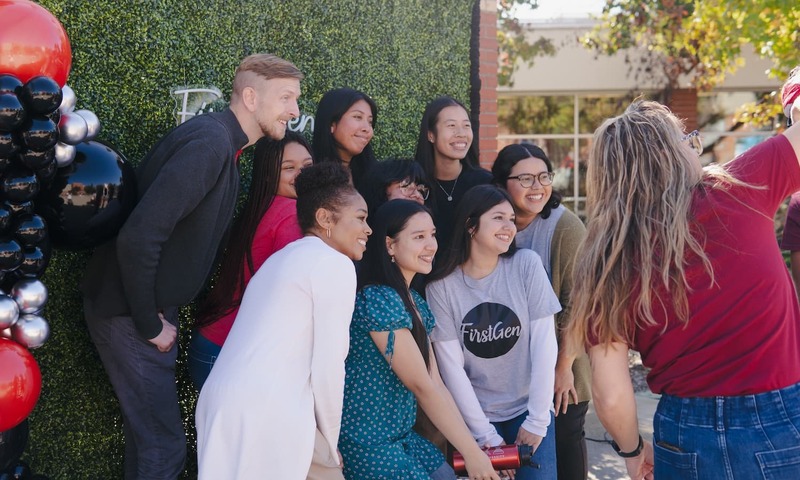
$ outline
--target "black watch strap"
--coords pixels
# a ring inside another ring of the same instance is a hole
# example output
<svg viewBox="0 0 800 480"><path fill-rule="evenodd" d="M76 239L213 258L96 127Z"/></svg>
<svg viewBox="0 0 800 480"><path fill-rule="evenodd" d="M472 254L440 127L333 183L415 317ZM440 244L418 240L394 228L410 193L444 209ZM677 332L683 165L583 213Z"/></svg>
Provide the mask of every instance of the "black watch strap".
<svg viewBox="0 0 800 480"><path fill-rule="evenodd" d="M639 435L639 441L638 445L634 451L628 452L622 452L616 442L612 440L611 442L611 446L620 457L625 458L633 458L639 456L643 449L644 444L643 439L641 435Z"/></svg>

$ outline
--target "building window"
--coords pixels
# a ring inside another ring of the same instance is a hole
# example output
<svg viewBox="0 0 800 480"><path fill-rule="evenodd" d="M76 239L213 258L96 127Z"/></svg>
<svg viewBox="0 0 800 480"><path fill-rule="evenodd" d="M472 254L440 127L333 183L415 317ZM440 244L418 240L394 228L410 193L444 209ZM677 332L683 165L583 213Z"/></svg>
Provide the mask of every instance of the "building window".
<svg viewBox="0 0 800 480"><path fill-rule="evenodd" d="M583 218L585 214L586 191L585 186L586 165L594 131L607 119L623 113L633 99L630 95L596 95L545 96L505 96L498 99L498 118L500 126L498 148L514 143L529 142L540 146L547 154L552 163L556 174L553 185L553 189L562 193L565 205ZM752 146L775 134L776 121L763 128L734 124L733 119L735 111L740 105L762 98L765 92L721 92L698 96L698 122L705 149L702 159L704 164L715 162L724 164ZM644 94L642 98L655 99L655 94Z"/></svg>

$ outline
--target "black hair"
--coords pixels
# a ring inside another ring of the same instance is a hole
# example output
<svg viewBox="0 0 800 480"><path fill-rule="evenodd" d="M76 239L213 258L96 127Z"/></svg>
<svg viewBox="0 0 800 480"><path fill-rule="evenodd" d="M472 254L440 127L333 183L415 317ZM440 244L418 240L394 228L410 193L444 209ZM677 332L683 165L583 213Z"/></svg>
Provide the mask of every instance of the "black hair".
<svg viewBox="0 0 800 480"><path fill-rule="evenodd" d="M479 185L471 188L464 194L455 211L454 225L449 248L444 253L442 261L430 277L430 281L444 278L469 259L471 251L471 238L478 231L480 217L495 206L507 201L513 208L513 201L505 190L494 185ZM506 252L499 256L505 257L512 256L517 252L515 238Z"/></svg>
<svg viewBox="0 0 800 480"><path fill-rule="evenodd" d="M548 172L554 172L552 163L541 148L531 143L522 143L518 144L512 144L501 149L492 167L493 180L495 184L507 190L508 178L514 166L521 160L533 157L542 160L546 165ZM562 200L562 194L553 189L550 198L541 211L538 216L544 219L549 218L552 210L560 205Z"/></svg>
<svg viewBox="0 0 800 480"><path fill-rule="evenodd" d="M377 106L373 99L364 93L350 88L340 88L330 90L324 94L318 105L314 121L313 145L314 151L314 162L319 163L329 161L343 163L336 147L336 142L331 132L331 127L333 123L339 122L342 117L357 101L364 100L371 108L373 128L377 124L378 111ZM365 147L362 152L351 159L349 166L352 176L354 185L359 186L365 174L376 161L370 141Z"/></svg>
<svg viewBox="0 0 800 480"><path fill-rule="evenodd" d="M368 242L366 250L362 260L359 265L358 278L359 289L369 285L386 285L394 289L400 296L407 311L412 316L412 325L411 332L425 362L426 367L430 368L428 336L418 312L414 305L409 288L397 264L392 262L386 246L386 237L394 238L405 229L411 217L419 213L426 213L432 217L430 210L425 206L411 200L397 199L384 203L375 213L372 217L372 225L373 233Z"/></svg>
<svg viewBox="0 0 800 480"><path fill-rule="evenodd" d="M423 168L428 178L432 181L436 180L435 169L435 161L434 146L428 137L428 133L432 132L436 133L436 124L438 120L439 113L445 108L453 106L457 106L463 108L469 117L469 111L460 101L448 96L441 96L428 103L425 109L420 125L420 129L415 152L415 159ZM464 169L475 169L479 167L479 157L478 152L477 143L474 138L465 157L461 159L461 163Z"/></svg>
<svg viewBox="0 0 800 480"><path fill-rule="evenodd" d="M350 177L346 169L342 164L333 162L323 162L304 168L295 179L295 189L298 196L296 205L299 226L304 233L308 233L317 225L316 218L317 209L324 208L333 212L337 212L348 203L348 196L359 194L350 182Z"/></svg>
<svg viewBox="0 0 800 480"><path fill-rule="evenodd" d="M409 180L419 185L429 186L424 171L419 164L410 159L404 158L391 158L375 163L366 174L359 190L367 203L369 212L373 213L382 205L387 202L386 188L394 182L401 182L405 180Z"/></svg>
<svg viewBox="0 0 800 480"><path fill-rule="evenodd" d="M283 139L279 140L263 137L256 142L253 158L252 180L248 196L241 212L233 223L231 231L236 233L228 236L224 250L226 261L221 263L218 277L213 287L206 297L201 301L198 316L197 325L202 326L211 324L239 307L245 288L245 267L251 276L256 272L252 257L252 245L258 225L271 205L278 190L283 155L286 145L293 143L299 144L311 152L311 147L303 135L288 130Z"/></svg>

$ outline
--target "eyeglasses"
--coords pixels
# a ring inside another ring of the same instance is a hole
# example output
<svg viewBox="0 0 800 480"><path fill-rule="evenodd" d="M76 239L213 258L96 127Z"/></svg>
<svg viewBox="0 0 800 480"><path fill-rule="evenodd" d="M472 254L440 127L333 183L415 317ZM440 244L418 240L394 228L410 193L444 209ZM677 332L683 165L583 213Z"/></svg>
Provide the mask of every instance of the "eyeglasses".
<svg viewBox="0 0 800 480"><path fill-rule="evenodd" d="M701 138L699 130L695 130L682 137L681 141L686 141L698 155L702 155L704 149Z"/></svg>
<svg viewBox="0 0 800 480"><path fill-rule="evenodd" d="M423 185L418 185L412 182L399 185L399 187L403 194L407 196L412 196L415 192L419 193L423 200L427 200L430 190L427 186Z"/></svg>
<svg viewBox="0 0 800 480"><path fill-rule="evenodd" d="M532 174L522 174L515 176L509 176L508 179L515 179L519 181L520 185L524 188L528 188L534 185L536 178L542 186L547 186L551 185L554 177L554 172L543 172L536 175Z"/></svg>

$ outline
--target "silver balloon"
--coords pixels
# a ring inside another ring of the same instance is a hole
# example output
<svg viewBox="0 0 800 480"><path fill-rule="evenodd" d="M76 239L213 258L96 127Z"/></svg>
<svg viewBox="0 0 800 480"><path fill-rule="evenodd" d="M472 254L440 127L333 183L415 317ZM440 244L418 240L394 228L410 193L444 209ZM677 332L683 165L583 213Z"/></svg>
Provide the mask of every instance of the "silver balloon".
<svg viewBox="0 0 800 480"><path fill-rule="evenodd" d="M61 115L58 127L59 131L59 141L71 145L76 145L88 137L88 124L86 119L81 115L76 112L69 112Z"/></svg>
<svg viewBox="0 0 800 480"><path fill-rule="evenodd" d="M19 319L15 325L11 327L12 339L18 343L30 349L34 349L43 345L49 337L50 331L48 322L40 316L31 314L29 315L21 315Z"/></svg>
<svg viewBox="0 0 800 480"><path fill-rule="evenodd" d="M83 117L86 122L87 126L87 134L84 140L86 141L94 139L98 134L100 132L101 126L100 122L97 116L92 112L88 110L78 110L74 112Z"/></svg>
<svg viewBox="0 0 800 480"><path fill-rule="evenodd" d="M76 147L72 145L67 144L60 142L58 142L55 147L55 157L57 164L58 168L64 167L72 163L75 157L76 153Z"/></svg>
<svg viewBox="0 0 800 480"><path fill-rule="evenodd" d="M32 314L42 309L47 301L48 295L47 289L43 283L36 279L22 279L15 283L11 290L11 296L17 303L22 314Z"/></svg>
<svg viewBox="0 0 800 480"><path fill-rule="evenodd" d="M62 101L58 109L60 113L64 114L73 111L75 107L76 103L76 96L73 90L68 85L64 85L61 90L62 90Z"/></svg>
<svg viewBox="0 0 800 480"><path fill-rule="evenodd" d="M8 296L0 293L0 330L3 330L12 326L17 322L19 315L19 308L15 300Z"/></svg>

